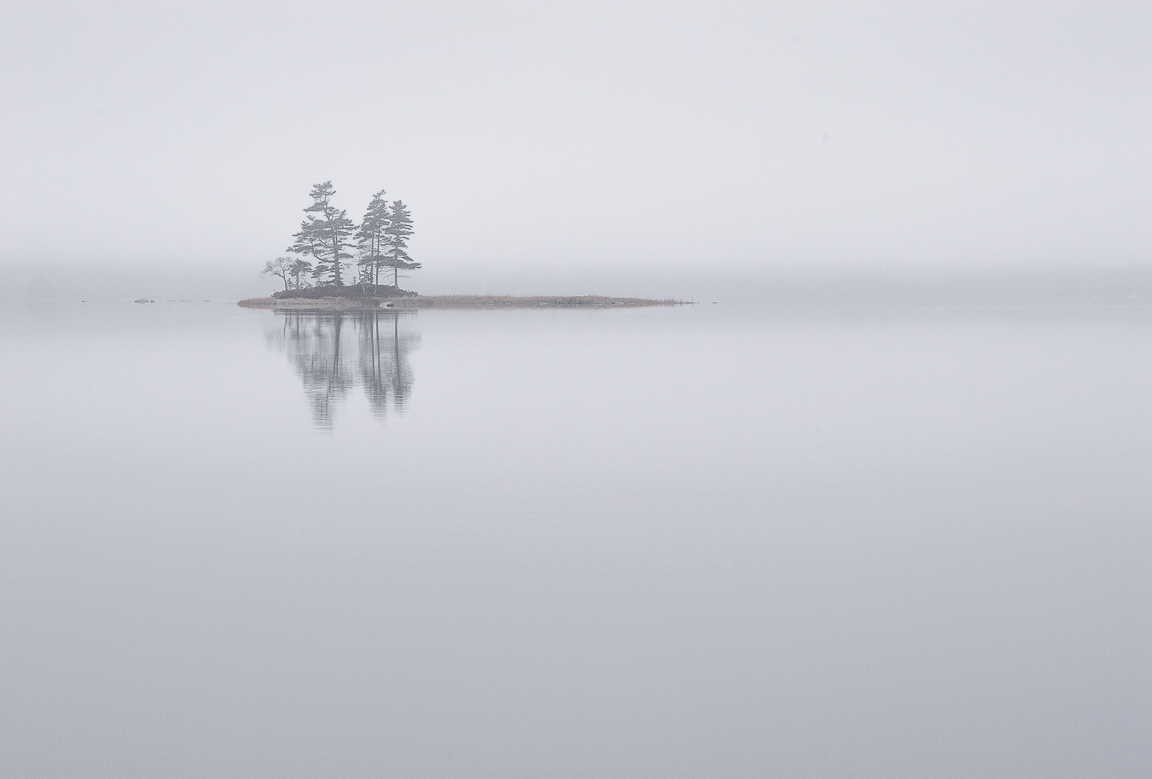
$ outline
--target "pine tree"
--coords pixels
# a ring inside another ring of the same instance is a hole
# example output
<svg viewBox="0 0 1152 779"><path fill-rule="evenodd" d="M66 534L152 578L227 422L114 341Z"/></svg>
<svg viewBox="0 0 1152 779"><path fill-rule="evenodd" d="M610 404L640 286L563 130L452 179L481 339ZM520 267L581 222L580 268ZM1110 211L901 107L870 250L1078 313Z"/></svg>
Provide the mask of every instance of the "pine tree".
<svg viewBox="0 0 1152 779"><path fill-rule="evenodd" d="M412 219L409 211L402 201L398 200L393 202L391 210L391 220L385 231L387 239L384 265L393 269L393 284L398 289L399 270L404 269L417 269L421 267L420 263L413 262L407 252L407 240L413 233Z"/></svg>
<svg viewBox="0 0 1152 779"><path fill-rule="evenodd" d="M330 180L314 186L309 194L313 201L311 205L305 208L305 219L301 224L301 230L294 235L295 242L287 251L314 257L316 261L312 274L320 284L329 281L339 287L343 286L342 269L344 261L353 258L347 249L355 225L346 215L346 211L337 209L330 204L335 191Z"/></svg>
<svg viewBox="0 0 1152 779"><path fill-rule="evenodd" d="M384 264L388 238L386 231L391 223L391 214L388 203L384 198L385 190L374 194L355 236L360 256L359 264L361 283L370 283L374 286L379 286L380 271Z"/></svg>
<svg viewBox="0 0 1152 779"><path fill-rule="evenodd" d="M310 275L313 270L312 264L302 259L298 258L290 265L289 270L293 288L297 289L301 289L308 284L304 279L305 276Z"/></svg>

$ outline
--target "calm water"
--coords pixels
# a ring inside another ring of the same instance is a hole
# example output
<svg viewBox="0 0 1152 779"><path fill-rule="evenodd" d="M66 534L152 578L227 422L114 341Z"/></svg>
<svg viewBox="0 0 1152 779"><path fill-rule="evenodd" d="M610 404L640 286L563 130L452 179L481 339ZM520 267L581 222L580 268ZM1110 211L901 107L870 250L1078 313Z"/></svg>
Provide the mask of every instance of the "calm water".
<svg viewBox="0 0 1152 779"><path fill-rule="evenodd" d="M1152 310L766 311L719 306L621 311L436 312L368 318L287 317L211 303L62 304L0 302L0 775L15 777L1089 777L1149 775L1152 762Z"/></svg>

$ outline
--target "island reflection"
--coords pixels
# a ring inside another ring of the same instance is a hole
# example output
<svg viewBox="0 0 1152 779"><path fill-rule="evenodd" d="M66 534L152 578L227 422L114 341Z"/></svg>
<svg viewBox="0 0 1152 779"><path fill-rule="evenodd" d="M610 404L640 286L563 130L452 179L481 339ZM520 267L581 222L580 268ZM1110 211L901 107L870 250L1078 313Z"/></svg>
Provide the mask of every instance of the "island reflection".
<svg viewBox="0 0 1152 779"><path fill-rule="evenodd" d="M282 313L280 326L267 332L269 346L287 355L300 377L309 400L315 425L322 430L332 430L335 412L358 382L362 385L373 415L383 421L389 409L402 412L410 396L414 378L408 359L408 353L419 345L419 334L401 327L400 318L411 319L411 314L374 311L348 314Z"/></svg>

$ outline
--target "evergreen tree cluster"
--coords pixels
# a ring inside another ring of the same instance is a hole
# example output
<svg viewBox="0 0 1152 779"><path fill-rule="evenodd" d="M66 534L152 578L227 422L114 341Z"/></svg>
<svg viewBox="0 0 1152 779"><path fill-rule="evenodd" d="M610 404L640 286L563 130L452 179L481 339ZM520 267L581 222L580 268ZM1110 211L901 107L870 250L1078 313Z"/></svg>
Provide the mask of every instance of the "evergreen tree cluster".
<svg viewBox="0 0 1152 779"><path fill-rule="evenodd" d="M407 251L408 241L413 233L413 221L408 207L400 200L388 203L384 189L374 194L359 225L347 217L346 211L331 204L335 191L331 181L315 184L310 192L311 204L304 209L305 218L287 251L293 255L266 262L264 273L281 278L286 290L308 287L345 287L345 270L355 260L356 271L355 282L364 286L379 287L382 275L387 283L390 272L392 286L398 288L401 271L421 268L420 263L414 262Z"/></svg>

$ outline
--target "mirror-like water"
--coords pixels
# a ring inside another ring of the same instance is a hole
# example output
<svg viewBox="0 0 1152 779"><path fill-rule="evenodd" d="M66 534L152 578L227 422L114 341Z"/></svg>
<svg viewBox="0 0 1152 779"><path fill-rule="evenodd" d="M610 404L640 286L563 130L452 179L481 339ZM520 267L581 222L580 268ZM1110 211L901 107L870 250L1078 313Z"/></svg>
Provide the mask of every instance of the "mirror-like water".
<svg viewBox="0 0 1152 779"><path fill-rule="evenodd" d="M0 322L0 775L17 777L642 776L1074 777L1142 775L1152 763L1152 565L1152 312L1143 309L763 312L715 306L617 311L422 312L418 315L284 316L212 304L2 304Z"/></svg>
<svg viewBox="0 0 1152 779"><path fill-rule="evenodd" d="M288 355L303 383L310 402L315 423L320 429L331 430L334 424L334 415L354 386L361 385L375 417L384 420L389 409L403 410L414 382L408 354L419 342L418 333L400 329L401 312L369 312L354 314L319 315L294 313L279 315L280 325L269 329L267 335L269 344Z"/></svg>

